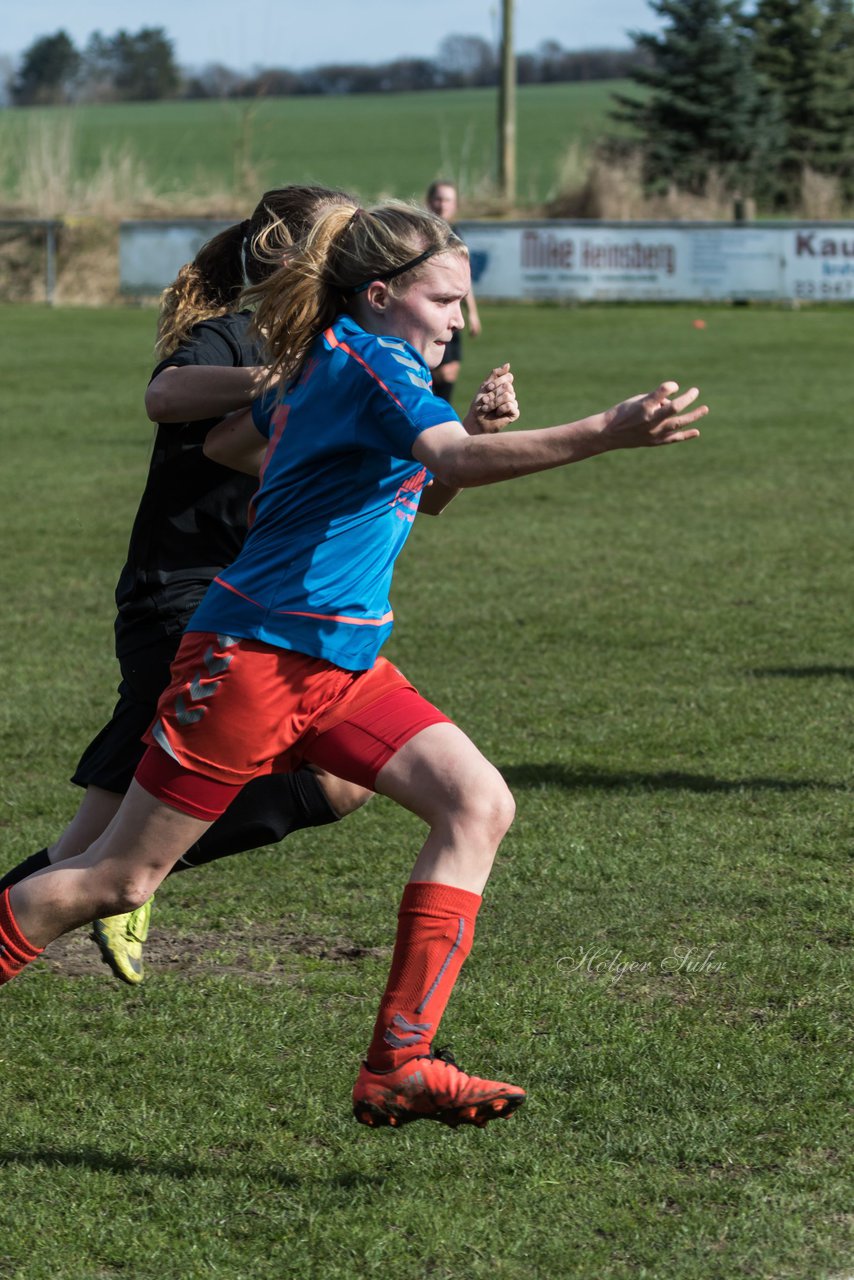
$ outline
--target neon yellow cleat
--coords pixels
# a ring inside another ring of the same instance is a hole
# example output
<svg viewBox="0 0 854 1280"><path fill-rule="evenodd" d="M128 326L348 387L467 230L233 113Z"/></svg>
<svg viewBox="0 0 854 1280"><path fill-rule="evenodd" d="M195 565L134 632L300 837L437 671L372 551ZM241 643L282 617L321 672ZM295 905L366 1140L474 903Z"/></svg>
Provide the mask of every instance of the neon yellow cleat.
<svg viewBox="0 0 854 1280"><path fill-rule="evenodd" d="M133 985L141 984L144 978L143 947L148 935L153 897L132 912L94 920L92 936L100 950L102 958L118 979Z"/></svg>

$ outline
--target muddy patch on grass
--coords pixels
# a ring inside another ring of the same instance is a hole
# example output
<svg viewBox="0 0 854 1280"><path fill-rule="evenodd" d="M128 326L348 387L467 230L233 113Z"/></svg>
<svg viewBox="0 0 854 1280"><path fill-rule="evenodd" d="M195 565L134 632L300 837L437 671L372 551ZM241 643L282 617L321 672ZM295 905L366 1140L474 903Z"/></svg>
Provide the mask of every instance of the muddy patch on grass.
<svg viewBox="0 0 854 1280"><path fill-rule="evenodd" d="M301 955L336 963L354 963L366 958L387 958L391 953L390 947L364 947L345 937L324 938L320 936L246 928L210 931L181 932L166 930L152 930L144 949L145 975L152 977L162 974L213 976L235 976L261 983L288 980L294 977L293 966L288 963L288 956ZM40 962L59 975L69 977L107 975L108 970L87 928L59 938L47 948Z"/></svg>

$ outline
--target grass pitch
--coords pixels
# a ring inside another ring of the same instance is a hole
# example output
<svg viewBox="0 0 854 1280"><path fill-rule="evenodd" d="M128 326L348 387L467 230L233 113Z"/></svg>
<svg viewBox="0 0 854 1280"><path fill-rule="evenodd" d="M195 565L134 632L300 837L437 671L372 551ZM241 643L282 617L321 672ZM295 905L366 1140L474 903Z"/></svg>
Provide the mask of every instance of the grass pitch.
<svg viewBox="0 0 854 1280"><path fill-rule="evenodd" d="M530 1101L508 1124L455 1133L428 1124L372 1134L349 1118L349 1092L385 977L399 893L418 844L421 824L381 799L345 822L168 882L157 897L149 980L139 992L117 986L75 938L3 990L0 1276L7 1280L277 1280L297 1278L664 1280L812 1280L845 1274L850 1180L843 1042L850 933L842 866L850 843L846 740L851 683L851 572L844 548L850 495L850 312L695 308L484 308L484 338L467 344L464 384L506 357L515 363L525 426L564 421L670 378L699 384L713 409L698 443L618 456L464 495L441 519L420 521L397 569L392 657L499 764L517 796L518 813L488 888L477 941L440 1031L464 1065L524 1084ZM152 312L64 312L0 308L7 371L1 518L3 540L2 866L49 841L75 804L65 777L112 706L111 597L151 444L140 401L151 360Z"/></svg>

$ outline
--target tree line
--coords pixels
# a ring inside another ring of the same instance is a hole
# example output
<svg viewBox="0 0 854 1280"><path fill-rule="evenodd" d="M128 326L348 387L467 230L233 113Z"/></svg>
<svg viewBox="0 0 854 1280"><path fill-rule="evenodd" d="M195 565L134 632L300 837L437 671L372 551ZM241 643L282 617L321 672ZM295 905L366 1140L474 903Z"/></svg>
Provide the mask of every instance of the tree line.
<svg viewBox="0 0 854 1280"><path fill-rule="evenodd" d="M651 191L669 186L703 195L711 177L773 209L786 210L796 203L805 169L837 179L846 200L854 199L854 11L850 0L756 0L748 13L740 0L650 0L650 8L665 21L659 34L635 33L635 45L648 59L629 73L643 95L617 94L614 118L633 127L643 153L645 182ZM631 143L610 142L613 152Z"/></svg>
<svg viewBox="0 0 854 1280"><path fill-rule="evenodd" d="M613 117L624 129L602 143L606 157L619 161L628 149L642 151L644 184L649 192L671 188L702 195L713 181L731 191L754 197L763 207L783 211L795 206L806 169L836 181L845 201L854 200L854 10L851 0L648 0L662 24L659 33L633 33L633 50L566 50L554 39L516 57L519 84L630 78L636 91L615 94ZM242 75L218 63L190 73L177 65L172 43L161 27L105 36L98 31L78 50L64 30L38 39L25 51L9 88L17 105L179 98L236 98L314 94L336 95L489 86L498 82L497 52L489 42L477 36L451 35L442 39L434 59L402 58L376 65L330 64L299 71L273 67Z"/></svg>
<svg viewBox="0 0 854 1280"><path fill-rule="evenodd" d="M143 28L134 34L121 30L110 37L96 31L79 50L64 30L35 40L23 54L10 86L11 100L19 106L177 98L236 98L316 94L335 95L489 86L498 83L498 54L492 44L477 36L449 35L441 41L435 58L402 58L379 64L336 63L300 70L272 66L241 74L222 64L210 64L196 71L182 69L176 62L173 45L163 28ZM591 49L572 52L551 39L532 52L518 54L516 71L521 84L611 79L624 77L646 57L642 50Z"/></svg>
<svg viewBox="0 0 854 1280"><path fill-rule="evenodd" d="M19 106L68 104L73 102L151 100L176 96L181 84L181 74L175 61L173 46L162 28L143 28L134 34L121 30L109 37L95 31L81 51L63 30L37 39L25 51L10 84L10 97Z"/></svg>

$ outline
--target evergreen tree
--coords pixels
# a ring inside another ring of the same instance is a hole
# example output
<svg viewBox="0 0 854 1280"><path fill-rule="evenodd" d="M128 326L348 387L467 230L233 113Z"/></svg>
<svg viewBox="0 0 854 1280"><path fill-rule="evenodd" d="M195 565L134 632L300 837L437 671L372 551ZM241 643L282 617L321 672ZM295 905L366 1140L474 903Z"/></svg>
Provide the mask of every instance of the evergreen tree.
<svg viewBox="0 0 854 1280"><path fill-rule="evenodd" d="M778 127L773 105L763 98L751 61L749 43L738 0L650 0L650 8L668 22L660 35L633 33L633 40L646 61L631 71L632 79L649 92L642 99L618 94L615 118L631 124L640 132L646 182L653 189L674 185L697 194L704 192L711 169L723 175L732 187L749 192L778 140Z"/></svg>
<svg viewBox="0 0 854 1280"><path fill-rule="evenodd" d="M20 69L12 84L12 95L15 102L20 105L63 103L69 100L73 93L75 77L80 63L80 56L68 35L61 30L53 35L39 38L24 52Z"/></svg>
<svg viewBox="0 0 854 1280"><path fill-rule="evenodd" d="M825 59L822 37L822 15L818 0L759 0L755 14L749 21L753 36L753 64L763 88L776 102L785 127L783 145L769 177L773 180L777 204L793 204L799 191L802 172L807 163L819 169L824 159L825 125L820 102Z"/></svg>
<svg viewBox="0 0 854 1280"><path fill-rule="evenodd" d="M180 85L180 73L175 62L172 44L162 28L144 28L134 34L121 29L110 37L97 32L91 36L84 55L86 93L90 98L103 99L113 98L132 101L160 99L174 95Z"/></svg>
<svg viewBox="0 0 854 1280"><path fill-rule="evenodd" d="M827 0L824 30L824 43L827 61L822 90L829 163L840 178L846 199L854 199L854 11L851 0Z"/></svg>
<svg viewBox="0 0 854 1280"><path fill-rule="evenodd" d="M116 86L121 97L130 100L144 100L159 99L171 96L177 91L180 81L180 74L174 58L173 45L162 28L142 28L134 35L120 30L114 38L117 57Z"/></svg>
<svg viewBox="0 0 854 1280"><path fill-rule="evenodd" d="M783 208L796 202L804 169L808 166L819 172L850 179L854 164L854 106L854 19L850 0L760 0L749 23L753 34L754 66L765 92L774 97L785 128L784 142L771 173L775 203Z"/></svg>

